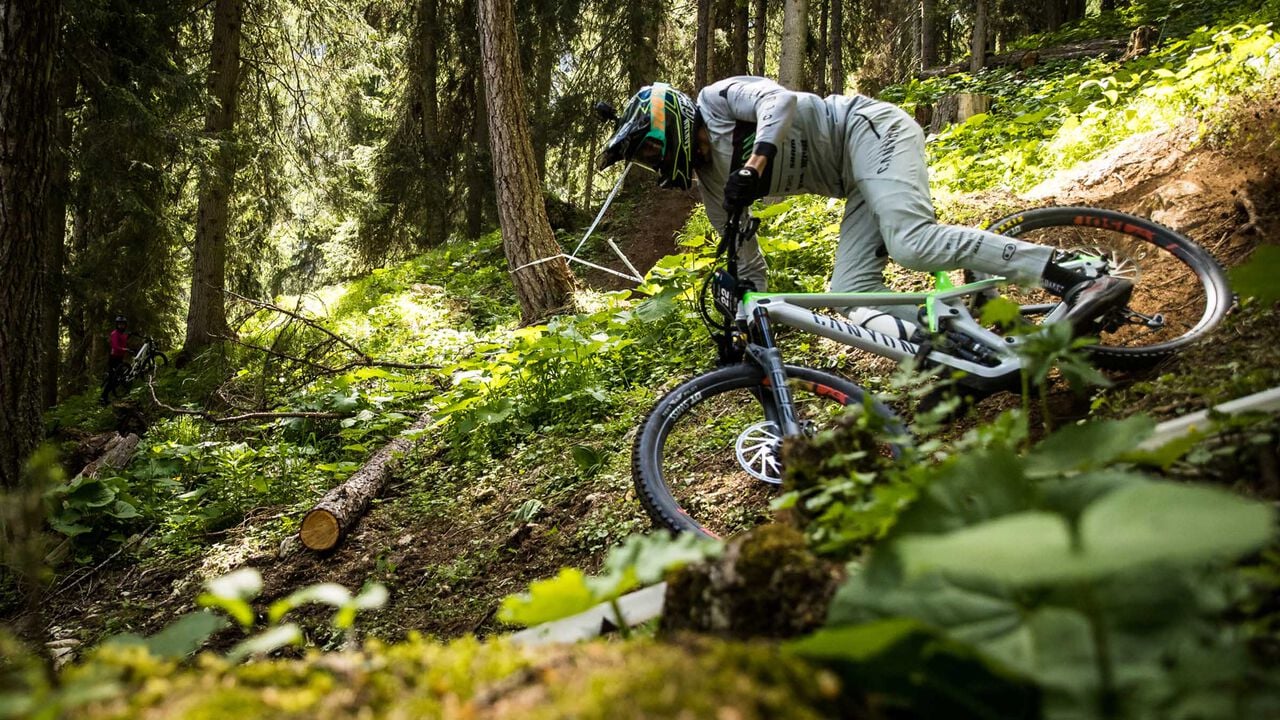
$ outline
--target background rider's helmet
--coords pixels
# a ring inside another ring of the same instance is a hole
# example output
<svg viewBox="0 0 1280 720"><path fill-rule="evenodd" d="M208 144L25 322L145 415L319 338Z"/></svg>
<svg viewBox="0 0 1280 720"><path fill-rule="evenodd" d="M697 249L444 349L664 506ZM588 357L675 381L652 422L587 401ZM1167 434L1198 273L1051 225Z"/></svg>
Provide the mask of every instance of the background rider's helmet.
<svg viewBox="0 0 1280 720"><path fill-rule="evenodd" d="M623 159L642 164L656 171L659 176L658 186L686 189L692 186L693 172L694 129L697 109L691 98L663 83L644 87L630 99L615 125L615 131L606 144L598 163L601 170Z"/></svg>
<svg viewBox="0 0 1280 720"><path fill-rule="evenodd" d="M127 318L122 315L116 315L114 321L115 324L127 324Z"/></svg>

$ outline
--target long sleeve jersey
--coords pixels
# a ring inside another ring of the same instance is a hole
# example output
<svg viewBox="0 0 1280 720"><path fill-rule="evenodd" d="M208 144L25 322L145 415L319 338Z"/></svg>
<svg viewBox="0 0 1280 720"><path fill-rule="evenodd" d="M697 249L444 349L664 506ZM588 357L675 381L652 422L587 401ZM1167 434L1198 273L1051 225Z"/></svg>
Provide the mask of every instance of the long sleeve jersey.
<svg viewBox="0 0 1280 720"><path fill-rule="evenodd" d="M114 358L122 358L127 357L129 351L127 345L129 336L128 332L115 329L109 334L110 350L110 355Z"/></svg>
<svg viewBox="0 0 1280 720"><path fill-rule="evenodd" d="M843 175L848 116L873 100L860 95L819 97L813 94L793 92L766 77L738 76L721 80L702 89L697 99L700 115L710 135L712 150L710 162L698 169L700 189L709 219L716 229L722 229L727 216L723 208L723 189L728 175L742 166L753 152L771 157L767 169L770 195L818 194L833 197L847 197L847 182Z"/></svg>

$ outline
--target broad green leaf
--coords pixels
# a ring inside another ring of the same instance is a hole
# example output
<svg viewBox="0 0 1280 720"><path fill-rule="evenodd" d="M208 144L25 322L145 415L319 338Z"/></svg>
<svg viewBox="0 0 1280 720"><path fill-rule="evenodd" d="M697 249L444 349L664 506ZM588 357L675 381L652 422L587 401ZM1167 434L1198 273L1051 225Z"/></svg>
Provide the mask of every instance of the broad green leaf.
<svg viewBox="0 0 1280 720"><path fill-rule="evenodd" d="M224 597L208 593L202 593L197 598L196 602L200 607L217 608L223 610L245 629L252 627L255 617L252 607L248 602L236 598Z"/></svg>
<svg viewBox="0 0 1280 720"><path fill-rule="evenodd" d="M904 717L953 718L999 718L1003 720L1040 717L1036 692L1027 684L991 662L972 647L950 639L935 629L913 619L891 618L867 624L824 629L809 637L784 645L786 650L834 668L850 686L868 694L887 699L885 706L910 708Z"/></svg>
<svg viewBox="0 0 1280 720"><path fill-rule="evenodd" d="M243 568L206 582L207 592L215 596L226 598L247 599L255 597L261 591L263 583L260 572L253 568Z"/></svg>
<svg viewBox="0 0 1280 720"><path fill-rule="evenodd" d="M531 582L528 593L507 596L502 602L497 618L505 623L531 626L568 617L589 609L602 601L588 584L584 573L574 568L562 568L555 578Z"/></svg>
<svg viewBox="0 0 1280 720"><path fill-rule="evenodd" d="M112 509L108 514L119 519L129 519L139 517L139 514L133 505L121 500L117 500L114 504Z"/></svg>
<svg viewBox="0 0 1280 720"><path fill-rule="evenodd" d="M928 627L919 621L908 618L890 618L884 620L856 625L843 626L835 629L823 629L805 638L789 643L786 648L804 657L819 660L840 660L869 661L914 633L928 631Z"/></svg>
<svg viewBox="0 0 1280 720"><path fill-rule="evenodd" d="M1003 296L998 296L988 300L982 307L981 322L987 325L996 325L1005 327L1014 325L1022 318L1019 304Z"/></svg>
<svg viewBox="0 0 1280 720"><path fill-rule="evenodd" d="M314 603L324 604L334 607L341 607L351 601L351 592L343 586L335 583L322 583L303 588L292 593L288 596L272 603L268 611L268 620L272 623L278 622L283 616L293 609L305 604Z"/></svg>
<svg viewBox="0 0 1280 720"><path fill-rule="evenodd" d="M604 457L600 452L588 446L579 445L573 447L571 450L572 457L580 470L585 473L589 473L599 468L603 461Z"/></svg>
<svg viewBox="0 0 1280 720"><path fill-rule="evenodd" d="M1054 513L1030 512L1004 517L944 535L904 537L896 543L896 553L908 577L938 571L995 580L1016 586L1045 585L1094 580L1152 563L1191 565L1232 559L1264 545L1272 537L1275 519L1271 508L1216 489L1160 483L1138 483L1112 491L1081 513L1078 546L1073 545L1067 519Z"/></svg>
<svg viewBox="0 0 1280 720"><path fill-rule="evenodd" d="M200 648L210 636L229 625L225 619L208 612L194 612L183 616L167 626L160 632L147 638L145 644L153 655L166 658L179 659L186 657Z"/></svg>
<svg viewBox="0 0 1280 720"><path fill-rule="evenodd" d="M1078 556L1072 552L1068 528L1063 518L1055 514L1042 512L1026 512L1007 516L942 535L908 535L895 543L896 554L907 576L912 577L931 572L953 572L961 576L981 577L1017 585L1083 579Z"/></svg>
<svg viewBox="0 0 1280 720"><path fill-rule="evenodd" d="M1086 511L1081 519L1081 531L1086 550L1113 558L1117 564L1132 565L1153 562L1199 563L1233 559L1263 546L1274 537L1276 514L1271 506L1245 499L1227 491L1209 487L1160 483L1147 483L1127 487L1109 494Z"/></svg>
<svg viewBox="0 0 1280 720"><path fill-rule="evenodd" d="M1111 462L1133 449L1154 430L1155 422L1146 416L1140 415L1121 420L1107 420L1063 427L1033 448L1026 458L1026 471L1029 476L1039 477L1100 467Z"/></svg>
<svg viewBox="0 0 1280 720"><path fill-rule="evenodd" d="M667 571L717 555L723 550L723 543L689 533L684 533L673 536L667 533L660 532L649 535L632 535L622 544L611 551L605 562L606 575L619 576L632 569L639 584L648 585L662 581Z"/></svg>
<svg viewBox="0 0 1280 720"><path fill-rule="evenodd" d="M87 479L65 496L65 501L69 504L92 508L107 506L115 499L115 491L96 479Z"/></svg>
<svg viewBox="0 0 1280 720"><path fill-rule="evenodd" d="M916 502L903 513L893 531L894 535L923 532L933 533L949 531L998 517L1031 509L1035 503L1035 488L1024 476L1020 459L1008 448L993 447L970 452L954 459L940 473L936 480L922 489Z"/></svg>
<svg viewBox="0 0 1280 720"><path fill-rule="evenodd" d="M356 608L361 610L370 609L376 609L384 606L389 598L389 593L385 585L381 583L371 583L365 587L353 598L352 603Z"/></svg>
<svg viewBox="0 0 1280 720"><path fill-rule="evenodd" d="M250 656L266 654L286 646L301 643L303 639L301 629L295 623L288 623L283 625L271 628L259 634L242 641L231 648L225 657L229 662L236 663Z"/></svg>
<svg viewBox="0 0 1280 720"><path fill-rule="evenodd" d="M1260 303L1271 304L1280 300L1280 283L1275 282L1280 273L1280 246L1270 245L1261 245L1255 249L1247 262L1230 270L1229 275L1232 286L1242 295L1256 298Z"/></svg>

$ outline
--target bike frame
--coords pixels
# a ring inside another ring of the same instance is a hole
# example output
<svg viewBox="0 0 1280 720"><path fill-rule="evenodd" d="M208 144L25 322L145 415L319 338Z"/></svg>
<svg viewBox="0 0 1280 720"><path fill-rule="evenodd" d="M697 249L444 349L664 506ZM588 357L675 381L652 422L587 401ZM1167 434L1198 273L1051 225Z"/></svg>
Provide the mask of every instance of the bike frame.
<svg viewBox="0 0 1280 720"><path fill-rule="evenodd" d="M785 293L747 292L742 295L733 324L746 332L745 358L761 367L769 381L771 399L761 398L767 420L776 423L785 438L801 433L791 398L781 353L774 342L772 321L894 360L925 359L982 380L997 382L1020 371L1024 363L1014 350L1025 341L1024 337L999 335L976 322L963 299L990 291L1007 282L1003 277L993 277L953 288L942 273L934 275L939 289L924 293L873 292L869 293ZM860 307L881 307L894 305L923 306L930 334L948 331L960 334L993 361L989 364L975 362L926 346L893 337L818 310L831 310L839 314ZM734 217L726 229L730 272L736 282L740 224ZM1020 312L1025 315L1044 315L1045 324L1058 320L1067 311L1062 303L1022 306Z"/></svg>

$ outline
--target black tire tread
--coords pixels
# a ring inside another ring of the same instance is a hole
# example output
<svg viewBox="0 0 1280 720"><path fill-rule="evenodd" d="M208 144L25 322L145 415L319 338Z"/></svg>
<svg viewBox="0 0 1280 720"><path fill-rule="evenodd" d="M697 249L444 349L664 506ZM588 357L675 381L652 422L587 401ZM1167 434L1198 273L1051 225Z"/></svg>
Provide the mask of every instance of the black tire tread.
<svg viewBox="0 0 1280 720"><path fill-rule="evenodd" d="M1202 282L1207 278L1224 292L1222 304L1208 325L1196 334L1179 338L1166 344L1152 348L1118 348L1101 345L1089 348L1089 352L1098 366L1108 369L1126 371L1148 369L1186 346L1199 340L1216 327L1234 304L1234 296L1231 291L1224 268L1208 250L1176 230L1150 219L1115 210L1085 206L1049 206L1010 214L990 224L987 231L1003 234L1000 228L1018 218L1017 228L1030 224L1035 229L1070 224L1070 220L1079 215L1085 215L1129 222L1139 226L1146 226L1177 241L1192 257L1185 262Z"/></svg>

